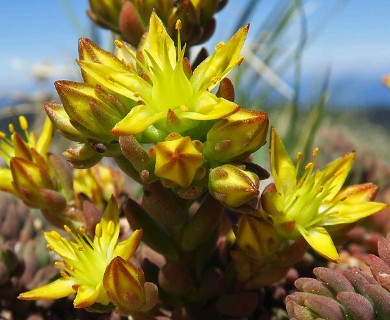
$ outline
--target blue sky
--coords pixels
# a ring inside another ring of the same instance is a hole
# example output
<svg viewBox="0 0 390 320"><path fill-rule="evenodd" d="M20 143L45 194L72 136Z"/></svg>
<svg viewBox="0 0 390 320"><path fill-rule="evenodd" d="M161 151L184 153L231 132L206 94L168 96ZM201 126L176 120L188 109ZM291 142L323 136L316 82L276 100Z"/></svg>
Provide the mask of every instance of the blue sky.
<svg viewBox="0 0 390 320"><path fill-rule="evenodd" d="M369 1L365 0L307 0L308 25L310 40L303 57L304 74L308 77L318 78L324 75L326 68L331 67L333 79L349 79L353 82L370 80L375 88L386 97L386 91L381 87L380 80L382 75L390 72L390 43L388 35L390 28L390 1L386 0ZM0 71L0 98L12 91L21 91L32 84L32 72L42 61L64 66L76 66L74 61L77 57L77 39L82 36L88 36L91 27L85 12L88 6L88 0L52 0L50 1L13 1L11 5L8 1L0 1L0 57L2 64ZM248 0L230 0L226 8L218 14L217 32L210 42L212 46L224 39L233 31L232 22ZM251 18L251 28L250 32L254 32L263 21L271 7L277 2L273 0L262 0ZM66 77L69 70L58 67L58 76ZM346 82L347 93L350 82ZM52 77L56 79L57 73Z"/></svg>

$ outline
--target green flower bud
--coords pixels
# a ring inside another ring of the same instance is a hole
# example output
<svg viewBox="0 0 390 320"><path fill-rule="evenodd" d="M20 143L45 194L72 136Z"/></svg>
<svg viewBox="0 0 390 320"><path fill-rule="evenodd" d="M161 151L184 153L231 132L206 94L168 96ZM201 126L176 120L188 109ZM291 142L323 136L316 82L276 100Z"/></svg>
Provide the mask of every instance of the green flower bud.
<svg viewBox="0 0 390 320"><path fill-rule="evenodd" d="M192 141L190 137L182 137L177 134L172 134L163 142L158 142L155 148L156 158L155 175L163 179L166 179L173 182L181 187L185 188L189 187L197 175L197 174L202 167L204 162L204 159L201 152L202 146L199 141Z"/></svg>
<svg viewBox="0 0 390 320"><path fill-rule="evenodd" d="M210 193L218 200L222 203L233 208L238 207L255 198L259 193L259 177L254 173L230 164L226 164L210 170L209 179L209 184L208 184Z"/></svg>
<svg viewBox="0 0 390 320"><path fill-rule="evenodd" d="M90 84L67 81L57 81L55 84L56 89L63 103L63 106L73 126L80 132L88 138L99 141L105 142L109 142L118 138L110 134L111 130L122 117L120 110L113 103L109 104L100 97L105 94L107 94L100 86L94 87L96 86Z"/></svg>
<svg viewBox="0 0 390 320"><path fill-rule="evenodd" d="M204 154L207 159L217 163L226 163L236 161L241 161L248 157L253 152L259 149L265 143L268 129L268 117L266 113L258 111L242 109L233 114L217 121L207 135L207 140L204 145Z"/></svg>
<svg viewBox="0 0 390 320"><path fill-rule="evenodd" d="M264 219L253 215L245 214L239 215L237 235L237 245L246 255L256 260L258 259L262 259L275 251L276 244L277 232L272 224Z"/></svg>
<svg viewBox="0 0 390 320"><path fill-rule="evenodd" d="M148 282L145 283L143 270L128 262L118 255L117 257L113 258L107 267L103 279L103 284L108 296L115 306L117 306L118 310L121 315L128 315L136 311L146 311L152 309L157 302L158 294L157 286L152 283Z"/></svg>
<svg viewBox="0 0 390 320"><path fill-rule="evenodd" d="M90 10L87 10L87 14L92 21L101 27L111 30L119 34L119 25L118 27L119 15L123 4L123 0L115 0L111 1L103 0L89 0Z"/></svg>
<svg viewBox="0 0 390 320"><path fill-rule="evenodd" d="M98 153L93 149L91 147L88 143L81 143L75 144L70 146L64 153L68 161L72 166L76 168L83 169L91 167L97 163L101 160L103 156Z"/></svg>

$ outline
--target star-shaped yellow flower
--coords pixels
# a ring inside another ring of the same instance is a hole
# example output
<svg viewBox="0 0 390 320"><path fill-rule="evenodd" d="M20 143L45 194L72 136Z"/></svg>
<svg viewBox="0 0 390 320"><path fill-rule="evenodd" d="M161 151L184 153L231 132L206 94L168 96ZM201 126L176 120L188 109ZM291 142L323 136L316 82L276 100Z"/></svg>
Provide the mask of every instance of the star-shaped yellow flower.
<svg viewBox="0 0 390 320"><path fill-rule="evenodd" d="M56 253L64 262L57 262L54 264L62 269L60 278L44 286L20 294L18 298L25 300L50 300L62 298L76 292L74 303L75 308L86 308L98 304L110 308L111 299L109 297L103 284L103 280L106 269L113 259L120 257L125 261L131 258L137 249L141 239L142 234L141 230L137 230L126 240L117 243L120 229L119 220L119 213L115 199L112 197L109 202L101 221L96 226L94 240L90 239L82 227L79 231L79 234L75 234L66 226L63 228L73 237L74 241L70 241L62 236L56 231L46 232L45 237L48 243L48 248Z"/></svg>
<svg viewBox="0 0 390 320"><path fill-rule="evenodd" d="M89 53L82 50L82 56L79 64L83 73L84 80L93 85L97 84L108 89L118 96L122 96L137 102L136 106L130 106L128 114L115 124L110 133L117 135L131 135L144 133L141 140L157 142L163 134L163 139L171 132L183 133L199 125L199 121L220 119L238 110L238 106L232 102L217 96L211 92L219 83L234 67L242 62L240 52L248 30L248 25L242 28L225 44L219 44L215 52L206 59L192 72L188 59L184 57L185 49L181 44L180 37L180 20L177 24L178 34L178 43L176 48L174 42L168 34L165 27L154 11L150 17L149 28L137 51L124 42L116 41L117 51L116 55L119 59L113 56L109 59L106 52L102 53L101 49L90 43ZM65 105L68 92L61 89L61 97ZM92 89L85 87L85 92ZM70 115L71 119L76 115Z"/></svg>
<svg viewBox="0 0 390 320"><path fill-rule="evenodd" d="M262 194L262 202L263 208L272 218L275 226L282 237L289 239L295 239L302 236L317 253L332 261L338 261L338 254L331 237L325 227L334 225L351 223L385 209L386 204L369 201L374 198L378 188L372 184L365 184L352 186L341 189L351 168L355 154L350 153L330 163L322 169L314 170L318 149L313 151L313 161L307 164L302 176L298 177L302 156L298 153L298 162L296 167L289 157L283 144L275 129L272 129L271 135L270 150L271 169L275 185Z"/></svg>

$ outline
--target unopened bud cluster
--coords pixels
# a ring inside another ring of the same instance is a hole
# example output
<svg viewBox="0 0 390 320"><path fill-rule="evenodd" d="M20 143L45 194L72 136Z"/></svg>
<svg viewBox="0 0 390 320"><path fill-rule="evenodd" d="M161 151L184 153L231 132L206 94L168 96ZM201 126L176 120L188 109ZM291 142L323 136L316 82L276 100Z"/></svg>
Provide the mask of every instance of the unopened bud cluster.
<svg viewBox="0 0 390 320"><path fill-rule="evenodd" d="M191 0L177 1L155 0L116 0L112 1L98 0L89 0L90 8L88 15L93 22L102 27L110 30L120 35L122 39L137 47L143 35L147 28L150 15L154 10L167 27L168 32L172 37L176 32L175 28L177 20L182 20L182 36L184 41L190 45L202 43L208 40L214 32L216 25L214 14L225 6L227 1L213 0L200 0L195 1Z"/></svg>

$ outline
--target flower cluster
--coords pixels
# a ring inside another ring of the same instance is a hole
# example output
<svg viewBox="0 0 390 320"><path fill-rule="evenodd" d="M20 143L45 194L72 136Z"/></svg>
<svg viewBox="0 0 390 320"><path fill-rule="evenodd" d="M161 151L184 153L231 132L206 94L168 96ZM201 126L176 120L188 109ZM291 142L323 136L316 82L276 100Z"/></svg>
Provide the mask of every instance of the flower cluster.
<svg viewBox="0 0 390 320"><path fill-rule="evenodd" d="M135 311L145 311L153 307L157 300L157 289L155 285L145 282L142 270L129 261L137 249L141 239L142 234L141 230L137 230L126 240L117 243L120 231L119 214L115 198L112 197L100 222L96 225L94 238L90 239L82 227L77 235L65 224L64 229L71 235L74 241L70 241L56 231L46 232L45 237L48 243L48 249L56 253L64 262L55 262L56 266L62 269L60 278L44 286L20 294L18 299L29 300L58 299L76 293L74 304L75 308L88 308L94 311L108 311L116 307L121 314L129 314Z"/></svg>
<svg viewBox="0 0 390 320"><path fill-rule="evenodd" d="M213 33L215 28L216 22L213 16L216 12L223 8L227 1L215 0L197 0L175 1L153 0L140 0L130 1L116 0L112 1L98 0L89 0L90 6L88 14L92 21L104 28L109 29L118 34L126 41L131 44L136 46L139 42L147 27L149 18L152 12L156 12L166 25L170 35L174 34L176 21L181 18L184 22L183 31L184 40L188 43L193 44L198 44L206 41Z"/></svg>
<svg viewBox="0 0 390 320"><path fill-rule="evenodd" d="M19 123L22 134L18 133L13 124L8 125L11 136L9 139L5 133L0 132L0 156L5 161L6 167L0 169L0 190L13 194L20 199L27 205L33 208L39 208L48 220L56 226L61 226L65 223L72 223L65 214L68 202L73 201L73 194L70 173L64 166L60 160L53 154L49 153L49 149L51 145L53 136L54 128L51 121L47 118L37 140L34 134L28 130L28 121L23 115L19 119Z"/></svg>
<svg viewBox="0 0 390 320"><path fill-rule="evenodd" d="M303 155L298 153L296 165L290 158L275 128L270 129L270 166L273 182L264 187L262 181L270 177L267 170L252 162L252 154L266 144L269 126L268 113L248 109L236 103L233 83L226 76L243 62L241 53L250 25L240 28L229 41L219 43L212 54L198 59L191 65L187 46L207 39L214 29L214 13L227 1L91 0L89 15L94 22L117 33L114 53L107 52L87 38L79 40L79 64L83 82L63 80L54 83L62 103L50 102L44 105L48 118L38 139L29 131L26 118L20 117L21 135L10 125L11 138L0 131L0 154L8 167L0 169L0 189L17 196L28 206L41 209L46 219L54 225L65 229L66 233L52 231L44 233L48 248L56 259L55 266L61 269L59 277L52 282L18 295L21 300L52 300L74 295L74 307L94 312L115 312L138 319L177 318L184 319L249 318L261 316L263 298L269 285L277 283L305 254L309 246L318 254L335 263L340 258L333 240L348 225L384 209L386 204L373 201L378 187L369 183L343 187L355 156L353 151L320 169L315 169L319 150L314 148L311 162L302 166ZM73 177L55 156L49 153L54 127L74 143L63 153L74 171ZM125 175L142 186L138 193L128 194L123 174L99 163L104 157L112 158ZM295 316L302 310L298 297L291 303Z"/></svg>
<svg viewBox="0 0 390 320"><path fill-rule="evenodd" d="M181 42L181 21L177 20L176 27L178 33L177 48L157 14L153 12L150 18L148 30L137 49L124 42L116 41L116 55L106 52L87 39L82 39L79 44L80 64L84 82L57 81L55 85L63 104L49 103L44 107L55 125L67 138L79 142L69 148L65 154L70 162L76 167L84 168L93 165L104 156L113 156L126 172L138 181L145 183L161 180L165 186L174 188L180 191L191 189L191 197L198 195L206 186L209 169L223 164L242 161L264 144L268 126L267 113L246 110L230 100L233 88L226 76L233 68L241 63L240 51L248 30L248 26L243 27L225 44L219 44L215 52L192 70ZM252 198L257 195L258 191L248 190L242 198ZM147 152L142 145L151 143L155 145ZM217 95L211 92L219 85ZM228 202L234 207L241 204Z"/></svg>

